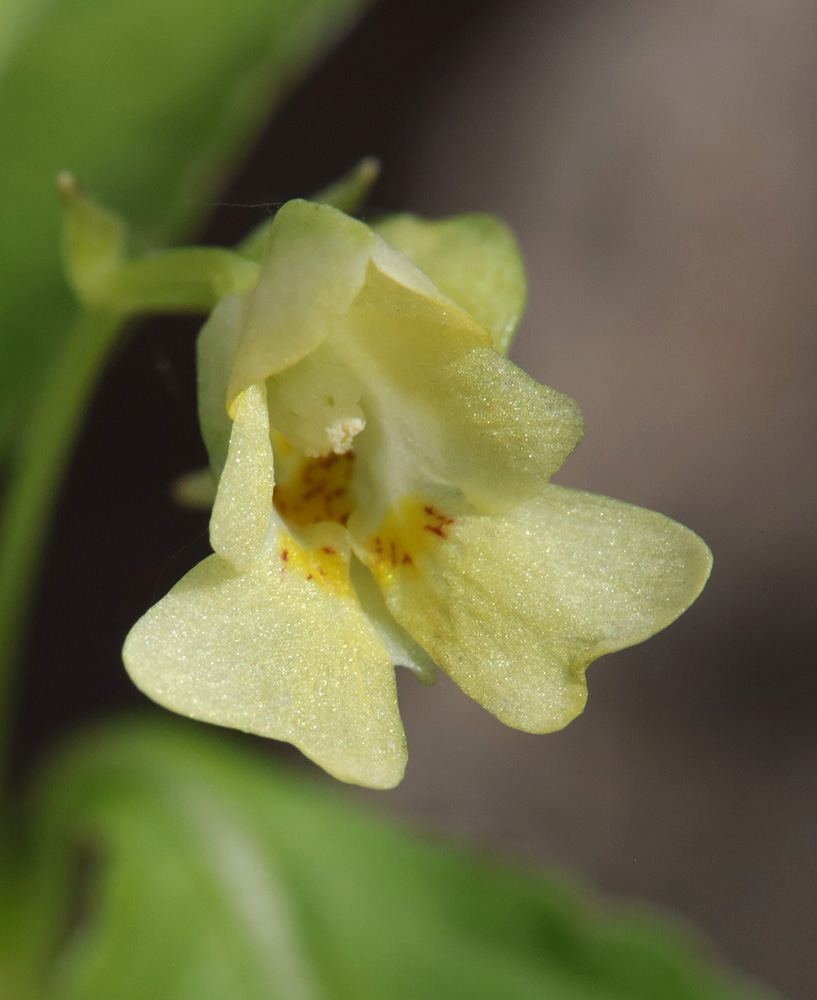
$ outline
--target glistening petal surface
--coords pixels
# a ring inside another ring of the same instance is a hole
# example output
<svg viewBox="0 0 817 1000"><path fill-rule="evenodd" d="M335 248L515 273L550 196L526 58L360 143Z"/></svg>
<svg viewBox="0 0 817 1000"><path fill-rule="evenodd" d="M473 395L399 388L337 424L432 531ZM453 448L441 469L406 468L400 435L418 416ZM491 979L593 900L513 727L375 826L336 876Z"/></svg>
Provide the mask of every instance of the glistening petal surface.
<svg viewBox="0 0 817 1000"><path fill-rule="evenodd" d="M657 513L584 492L551 486L538 498L499 517L458 516L447 529L447 536L416 555L412 566L397 567L382 582L387 602L395 617L440 666L470 695L506 724L532 732L548 732L563 727L582 710L586 697L584 670L597 656L640 642L671 623L698 597L712 567L709 549L693 532Z"/></svg>
<svg viewBox="0 0 817 1000"><path fill-rule="evenodd" d="M710 570L710 552L693 533L658 514L547 483L583 435L583 420L574 401L532 380L503 356L521 312L525 286L519 253L507 229L489 217L471 216L431 224L405 215L379 223L380 233L328 206L295 201L283 206L270 227L256 287L219 304L198 340L200 413L213 471L220 479L210 526L215 555L201 563L134 627L125 647L126 664L135 682L156 701L183 714L291 742L342 780L386 788L400 781L406 761L392 663L404 663L430 683L437 663L468 693L507 724L537 733L560 729L581 711L586 699L585 668L596 657L647 638L677 617L696 598Z"/></svg>
<svg viewBox="0 0 817 1000"><path fill-rule="evenodd" d="M371 508L369 520L383 515L382 499L394 504L400 496L424 491L427 484L437 483L458 488L482 511L498 511L537 496L581 438L584 422L573 400L536 382L493 349L487 336L479 336L480 327L457 310L413 291L371 264L364 285L352 307L346 333L337 348L368 388L361 404L367 415L367 428L355 443L361 483L360 504ZM381 508L370 506L380 497Z"/></svg>
<svg viewBox="0 0 817 1000"><path fill-rule="evenodd" d="M217 555L201 562L136 624L123 648L126 667L135 684L161 705L192 718L290 742L340 780L380 788L393 787L402 779L406 759L405 740L397 706L394 671L390 657L352 595L339 595L306 575L296 566L289 568L282 557L286 544L273 532L263 559L241 575Z"/></svg>
<svg viewBox="0 0 817 1000"><path fill-rule="evenodd" d="M239 570L248 568L256 561L269 533L273 517L273 456L265 384L249 386L236 400L236 413L231 432L227 459L219 483L210 524L210 540L214 551Z"/></svg>

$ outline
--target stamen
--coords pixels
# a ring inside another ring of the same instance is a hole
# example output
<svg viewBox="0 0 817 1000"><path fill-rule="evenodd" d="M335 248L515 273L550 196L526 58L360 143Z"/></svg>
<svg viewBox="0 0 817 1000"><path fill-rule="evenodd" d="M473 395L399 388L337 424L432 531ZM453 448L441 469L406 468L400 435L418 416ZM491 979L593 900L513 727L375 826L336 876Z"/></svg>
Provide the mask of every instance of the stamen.
<svg viewBox="0 0 817 1000"><path fill-rule="evenodd" d="M326 438L335 454L342 455L350 451L354 437L364 429L366 420L356 417L352 417L337 421L325 429Z"/></svg>

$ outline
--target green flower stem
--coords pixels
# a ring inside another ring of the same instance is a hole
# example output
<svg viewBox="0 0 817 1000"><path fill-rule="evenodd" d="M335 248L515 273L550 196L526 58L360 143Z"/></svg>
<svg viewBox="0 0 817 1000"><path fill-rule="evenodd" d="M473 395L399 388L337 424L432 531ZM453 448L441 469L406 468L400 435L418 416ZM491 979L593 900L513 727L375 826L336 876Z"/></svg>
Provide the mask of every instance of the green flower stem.
<svg viewBox="0 0 817 1000"><path fill-rule="evenodd" d="M258 265L231 250L211 247L187 247L136 258L117 267L100 285L95 300L104 309L106 303L112 303L119 313L210 312L224 296L249 290L258 279Z"/></svg>
<svg viewBox="0 0 817 1000"><path fill-rule="evenodd" d="M69 335L61 355L45 380L18 449L8 485L0 525L0 637L0 788L3 784L12 701L13 672L28 621L28 610L60 484L100 371L124 323L121 312L96 312L80 315Z"/></svg>

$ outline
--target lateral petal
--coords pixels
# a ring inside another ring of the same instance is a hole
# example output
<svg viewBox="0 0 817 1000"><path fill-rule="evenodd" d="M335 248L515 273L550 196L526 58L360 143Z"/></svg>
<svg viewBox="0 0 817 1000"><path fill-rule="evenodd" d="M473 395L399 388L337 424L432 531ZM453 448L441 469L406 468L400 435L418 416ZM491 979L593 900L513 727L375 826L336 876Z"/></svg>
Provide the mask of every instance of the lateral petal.
<svg viewBox="0 0 817 1000"><path fill-rule="evenodd" d="M532 733L559 730L580 713L586 700L585 669L600 655L643 641L672 622L697 598L711 570L711 553L695 533L657 513L589 493L550 486L539 498L500 516L461 515L446 525L445 535L413 556L411 565L394 567L380 579L388 605L395 617L440 666L471 696L506 724Z"/></svg>
<svg viewBox="0 0 817 1000"><path fill-rule="evenodd" d="M385 649L357 603L352 590L343 595L307 574L306 556L283 534L272 532L265 557L240 574L216 554L202 561L133 627L124 646L125 665L137 686L157 703L188 717L294 743L302 752L340 780L380 788L394 787L402 778L406 757L405 740L398 711L393 665Z"/></svg>

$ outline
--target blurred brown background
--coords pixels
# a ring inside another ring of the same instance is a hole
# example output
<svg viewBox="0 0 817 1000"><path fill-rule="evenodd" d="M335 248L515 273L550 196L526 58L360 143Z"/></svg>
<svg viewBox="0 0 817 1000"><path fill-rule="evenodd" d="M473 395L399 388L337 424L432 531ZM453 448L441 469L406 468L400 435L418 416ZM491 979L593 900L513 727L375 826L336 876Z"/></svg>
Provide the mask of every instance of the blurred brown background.
<svg viewBox="0 0 817 1000"><path fill-rule="evenodd" d="M715 551L715 572L699 604L672 629L641 647L600 661L589 671L590 701L585 716L557 737L532 737L506 730L447 683L430 692L404 683L402 700L412 755L408 778L390 801L445 826L588 875L598 885L671 906L704 927L733 961L799 998L817 994L817 517L815 469L817 326L817 107L817 8L811 2L767 0L608 3L581 1L553 8L534 2L505 4L463 52L447 85L427 103L410 154L397 166L409 206L430 216L486 207L509 221L521 240L529 269L530 305L514 358L533 375L578 399L587 420L587 436L559 476L560 481L658 509L697 529Z"/></svg>
<svg viewBox="0 0 817 1000"><path fill-rule="evenodd" d="M373 205L437 215L484 209L505 217L521 239L530 275L530 304L514 356L533 376L578 399L587 420L587 435L558 480L660 510L697 530L715 550L715 572L699 603L668 631L637 648L601 660L590 669L590 703L584 715L561 734L538 738L506 729L444 679L429 691L402 675L401 696L411 755L407 779L395 793L349 792L431 828L464 834L493 849L563 868L600 888L671 908L700 926L729 960L797 1000L814 997L817 967L817 763L815 427L817 164L817 6L809 0L575 0L571 3L385 0L297 95L267 134L218 210L208 238L229 242L246 232L277 201L314 190L366 152L382 154L386 170ZM166 482L201 461L193 403L192 344L197 323L159 321L136 336L103 385L63 505L39 612L53 627L34 636L23 727L32 746L113 705L141 704L118 665L118 646L132 621L206 551L206 518L170 507ZM75 587L77 565L84 565L92 589Z"/></svg>

